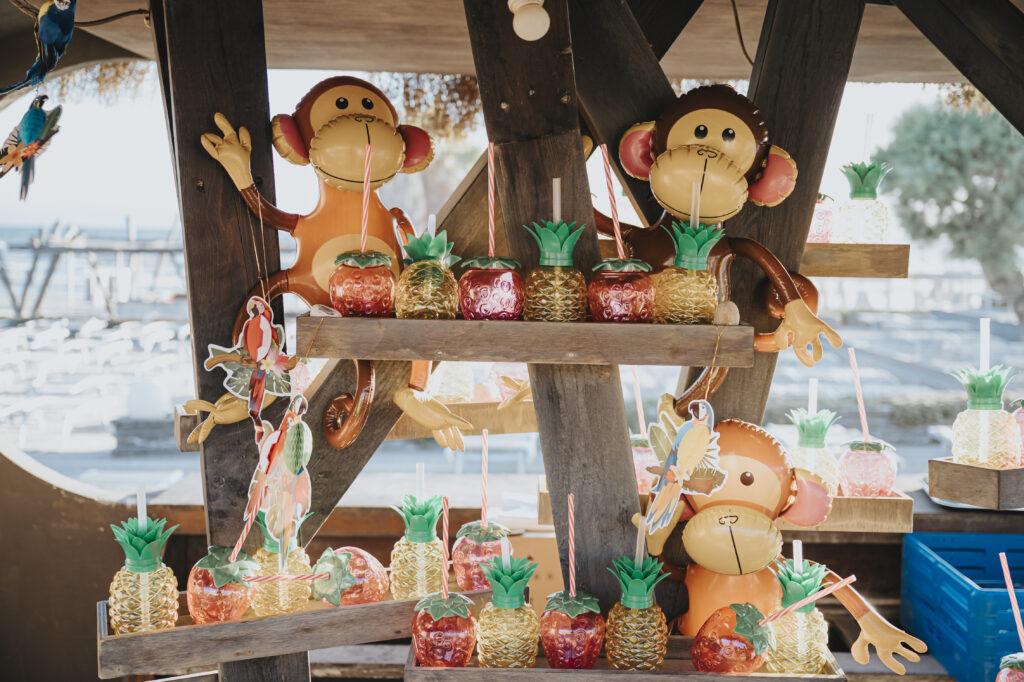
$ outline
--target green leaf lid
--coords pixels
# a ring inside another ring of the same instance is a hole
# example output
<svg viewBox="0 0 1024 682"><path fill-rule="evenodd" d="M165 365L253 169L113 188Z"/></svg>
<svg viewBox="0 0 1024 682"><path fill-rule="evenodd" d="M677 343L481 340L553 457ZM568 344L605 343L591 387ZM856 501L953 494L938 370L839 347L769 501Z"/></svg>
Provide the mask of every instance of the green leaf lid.
<svg viewBox="0 0 1024 682"><path fill-rule="evenodd" d="M874 163L853 163L844 165L841 170L850 184L850 199L876 199L879 186L882 180L893 168L887 162L876 162Z"/></svg>
<svg viewBox="0 0 1024 682"><path fill-rule="evenodd" d="M436 622L446 617L470 618L469 607L473 604L472 600L462 594L451 592L446 600L440 591L425 596L418 601L414 608L418 612L425 612Z"/></svg>
<svg viewBox="0 0 1024 682"><path fill-rule="evenodd" d="M1024 672L1024 652L1018 652L1004 656L1000 661L999 669L1009 669L1020 672Z"/></svg>
<svg viewBox="0 0 1024 682"><path fill-rule="evenodd" d="M471 268L482 269L518 269L522 266L518 261L509 257L501 257L497 256L491 257L486 256L482 257L476 257L462 262L462 267L467 269Z"/></svg>
<svg viewBox="0 0 1024 682"><path fill-rule="evenodd" d="M968 409L979 410L1001 410L1003 393L1008 383L1017 373L1011 368L1001 365L997 365L984 372L971 366L951 373L953 377L958 380L968 393Z"/></svg>
<svg viewBox="0 0 1024 682"><path fill-rule="evenodd" d="M115 539L121 547L125 555L125 561L124 566L132 573L145 573L156 569L160 566L163 547L170 536L179 526L175 525L165 531L166 519L152 519L147 517L145 531L138 530L138 517L133 517L121 522L121 526L111 524Z"/></svg>
<svg viewBox="0 0 1024 682"><path fill-rule="evenodd" d="M839 421L838 415L830 410L820 410L812 414L802 407L790 411L787 415L788 419L796 426L799 434L798 446L808 448L824 448L826 435L829 428Z"/></svg>
<svg viewBox="0 0 1024 682"><path fill-rule="evenodd" d="M534 223L530 226L523 226L531 235L537 243L540 249L539 266L558 266L569 267L573 266L573 251L578 240L586 226L575 227L575 222L568 224L561 220L557 225L551 221L542 221L542 224Z"/></svg>
<svg viewBox="0 0 1024 682"><path fill-rule="evenodd" d="M459 261L460 257L452 255L453 243L448 241L446 229L432 236L429 232L425 232L419 237L407 232L408 243L404 247L408 257L403 259L403 264L410 265L415 262L430 260L436 261L448 267Z"/></svg>
<svg viewBox="0 0 1024 682"><path fill-rule="evenodd" d="M480 519L464 524L459 530L456 535L456 539L464 537L467 537L478 545L486 542L499 541L504 537L508 537L509 529L501 524L489 521L485 527Z"/></svg>
<svg viewBox="0 0 1024 682"><path fill-rule="evenodd" d="M492 602L495 607L503 609L517 609L525 604L525 588L537 568L537 564L524 557L508 557L509 564L507 569L504 564L503 557L495 556L489 561L479 564L485 576L492 586Z"/></svg>
<svg viewBox="0 0 1024 682"><path fill-rule="evenodd" d="M312 581L312 597L316 600L324 600L336 607L340 606L340 596L348 589L358 584L358 580L352 575L350 568L350 561L352 556L350 552L336 552L328 546L312 568L313 575L327 573L328 577Z"/></svg>
<svg viewBox="0 0 1024 682"><path fill-rule="evenodd" d="M265 512L259 510L256 517L255 524L261 529L263 536L263 549L270 553L276 554L280 552L280 546L279 541L272 537L266 525ZM300 527L314 512L309 512L296 523L291 539L289 539L288 548L289 553L297 548L297 539Z"/></svg>
<svg viewBox="0 0 1024 682"><path fill-rule="evenodd" d="M709 225L699 224L696 230L689 225L674 220L669 227L661 225L671 237L676 249L676 254L673 263L675 267L693 270L706 270L708 266L708 257L713 248L724 236L723 228L717 225Z"/></svg>
<svg viewBox="0 0 1024 682"><path fill-rule="evenodd" d="M640 567L636 568L631 557L621 556L613 560L613 566L607 569L618 579L621 590L621 602L624 607L638 609L645 609L654 605L654 587L662 580L668 577L668 573L660 573L664 563L652 557L647 557L642 563Z"/></svg>
<svg viewBox="0 0 1024 682"><path fill-rule="evenodd" d="M375 251L362 252L353 250L342 253L337 256L335 260L335 266L342 265L363 269L381 266L390 268L391 264L391 257L387 254L381 252Z"/></svg>
<svg viewBox="0 0 1024 682"><path fill-rule="evenodd" d="M243 578L256 576L260 565L242 549L234 562L230 561L231 547L221 546L210 546L208 549L209 553L197 562L196 567L209 571L213 579L215 587L219 588L229 584L238 584L249 587Z"/></svg>
<svg viewBox="0 0 1024 682"><path fill-rule="evenodd" d="M571 596L569 590L563 590L547 596L545 611L554 611L563 613L572 618L584 613L600 613L600 607L596 597L579 591L575 597Z"/></svg>
<svg viewBox="0 0 1024 682"><path fill-rule="evenodd" d="M625 259L612 258L602 260L591 269L595 272L600 271L631 272L650 272L652 268L649 264L639 259Z"/></svg>
<svg viewBox="0 0 1024 682"><path fill-rule="evenodd" d="M753 647L756 655L760 655L770 648L775 651L776 646L774 629L771 624L760 625L759 621L765 617L754 605L747 603L736 603L729 605L736 614L736 623L735 632L748 640Z"/></svg>
<svg viewBox="0 0 1024 682"><path fill-rule="evenodd" d="M851 441L845 445L850 451L857 452L890 452L894 451L894 447L890 444L881 440L873 440L869 441Z"/></svg>
<svg viewBox="0 0 1024 682"><path fill-rule="evenodd" d="M437 539L436 526L442 511L442 497L435 496L423 501L418 500L415 495L406 495L403 499L402 507L391 507L402 516L405 526L405 538L410 542L426 543Z"/></svg>
<svg viewBox="0 0 1024 682"><path fill-rule="evenodd" d="M827 569L824 565L802 561L799 572L792 559L788 559L780 562L776 566L775 573L783 590L781 607L785 608L800 601L809 596L813 595L821 589L821 584L826 575ZM801 613L808 613L814 610L815 606L813 601L795 610Z"/></svg>

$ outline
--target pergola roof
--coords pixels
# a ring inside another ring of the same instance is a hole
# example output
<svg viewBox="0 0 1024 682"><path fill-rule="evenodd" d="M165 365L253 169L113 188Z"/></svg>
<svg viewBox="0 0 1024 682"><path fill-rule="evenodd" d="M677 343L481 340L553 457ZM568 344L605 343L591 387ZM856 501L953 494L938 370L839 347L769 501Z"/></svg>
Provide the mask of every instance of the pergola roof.
<svg viewBox="0 0 1024 682"><path fill-rule="evenodd" d="M273 68L305 68L347 70L473 73L474 69L462 1L455 0L264 0L268 65ZM895 6L869 3L865 11L849 80L873 82L958 82L964 80L957 70L923 37ZM741 53L729 0L707 0L661 62L669 77L721 80L745 80L751 70ZM146 58L153 58L152 34L141 18L134 17L101 26L79 30ZM751 56L755 53L767 0L736 0L745 40ZM143 6L141 0L94 0L79 5L79 19L88 20ZM0 39L9 44L7 36L30 31L30 20L4 1L0 6ZM76 43L73 39L68 55L75 60ZM1013 0L1018 7L1024 7L1024 0Z"/></svg>

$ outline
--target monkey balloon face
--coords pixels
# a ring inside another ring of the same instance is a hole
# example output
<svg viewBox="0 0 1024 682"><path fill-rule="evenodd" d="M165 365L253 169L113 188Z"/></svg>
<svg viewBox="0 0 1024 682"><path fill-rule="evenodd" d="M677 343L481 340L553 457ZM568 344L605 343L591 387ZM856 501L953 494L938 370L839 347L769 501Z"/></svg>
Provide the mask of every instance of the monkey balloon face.
<svg viewBox="0 0 1024 682"><path fill-rule="evenodd" d="M719 467L728 473L725 484L709 496L687 495L686 502L694 514L685 526L682 539L686 552L696 563L713 572L728 575L742 575L759 571L772 563L781 553L782 537L774 521L780 516L798 525L813 526L825 520L831 508L831 500L825 488L809 474L792 468L780 443L760 427L737 420L724 420L714 430L719 433L720 458Z"/></svg>
<svg viewBox="0 0 1024 682"><path fill-rule="evenodd" d="M657 121L637 124L628 129L620 143L620 158L626 171L635 177L649 181L655 198L671 215L688 220L694 210L694 198L699 195L699 220L707 224L723 221L737 214L749 198L759 205L777 205L792 191L796 176L796 165L786 152L769 144L767 129L758 109L747 99L724 84L699 87L681 96L661 114Z"/></svg>
<svg viewBox="0 0 1024 682"><path fill-rule="evenodd" d="M398 125L396 111L385 95L371 84L355 78L344 76L327 79L315 86L300 102L292 116L280 115L273 119L273 140L275 147L287 160L300 165L311 164L319 177L327 184L338 189L354 192L362 192L367 144L371 147L370 188L377 189L400 172L414 172L424 169L433 158L432 140L425 131L413 126Z"/></svg>

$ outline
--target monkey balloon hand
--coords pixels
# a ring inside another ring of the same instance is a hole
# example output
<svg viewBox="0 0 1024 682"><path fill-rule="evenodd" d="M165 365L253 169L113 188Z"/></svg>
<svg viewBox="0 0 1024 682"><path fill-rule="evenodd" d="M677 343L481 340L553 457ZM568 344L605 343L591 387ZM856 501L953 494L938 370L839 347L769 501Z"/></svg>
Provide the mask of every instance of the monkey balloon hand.
<svg viewBox="0 0 1024 682"><path fill-rule="evenodd" d="M223 137L208 133L202 135L201 142L204 148L228 173L237 189L242 190L254 184L250 168L250 160L252 149L249 131L243 126L239 128L237 133L224 115L216 112L214 119L216 124L222 133Z"/></svg>
<svg viewBox="0 0 1024 682"><path fill-rule="evenodd" d="M925 643L890 624L876 612L870 610L856 620L862 631L850 650L857 663L866 664L870 661L869 644L874 645L880 661L896 674L903 675L906 668L893 657L898 654L915 663L920 660L919 654L927 652Z"/></svg>
<svg viewBox="0 0 1024 682"><path fill-rule="evenodd" d="M797 358L807 367L812 367L823 357L823 349L818 335L823 334L834 348L839 348L842 344L842 338L836 331L814 314L803 300L798 298L786 304L784 317L773 338L781 351L792 345Z"/></svg>
<svg viewBox="0 0 1024 682"><path fill-rule="evenodd" d="M473 428L470 422L452 412L442 403L422 392L407 387L396 390L393 396L393 401L412 420L431 431L436 442L441 446L448 449L465 451L461 428Z"/></svg>

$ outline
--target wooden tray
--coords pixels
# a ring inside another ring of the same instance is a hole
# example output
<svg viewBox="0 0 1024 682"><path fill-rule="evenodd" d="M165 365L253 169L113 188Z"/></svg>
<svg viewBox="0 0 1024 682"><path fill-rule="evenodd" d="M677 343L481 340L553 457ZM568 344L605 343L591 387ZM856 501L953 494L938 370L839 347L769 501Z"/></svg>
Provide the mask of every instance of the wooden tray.
<svg viewBox="0 0 1024 682"><path fill-rule="evenodd" d="M259 618L252 615L251 609L240 621L201 625L193 624L188 614L185 592L179 594L179 619L176 628L151 632L119 635L110 634L106 600L97 603L97 630L98 674L101 679L140 674L156 674L178 670L344 645L351 645L390 640L409 636L416 600L386 600L375 603L332 608L312 599L304 612ZM487 591L465 593L478 607L489 601L491 593Z"/></svg>
<svg viewBox="0 0 1024 682"><path fill-rule="evenodd" d="M580 322L576 323L511 321L428 320L313 317L307 314L297 317L297 348L309 348L309 357L330 358L353 358L387 360L478 361L613 365L620 364L705 366L713 364L730 367L750 367L753 363L753 329L747 326L628 324Z"/></svg>
<svg viewBox="0 0 1024 682"><path fill-rule="evenodd" d="M665 663L661 671L621 671L610 669L606 659L600 658L593 670L552 669L547 666L547 662L540 647L536 667L529 669L495 669L479 667L475 656L470 667L463 668L440 668L420 666L416 660L414 650L411 645L405 671L405 682L440 682L448 680L464 680L468 682L528 682L539 678L547 679L556 675L574 676L579 680L606 680L616 678L641 682L666 680L671 677L697 682L714 680L719 681L753 678L764 681L801 680L832 681L838 682L846 679L846 675L830 653L826 673L795 676L785 676L763 673L756 673L739 677L732 675L702 673L695 670L690 660L691 637L671 636L669 640Z"/></svg>
<svg viewBox="0 0 1024 682"><path fill-rule="evenodd" d="M929 459L928 494L932 497L994 510L1010 510L1024 508L1024 468L1001 470L987 468L954 462L951 458Z"/></svg>

